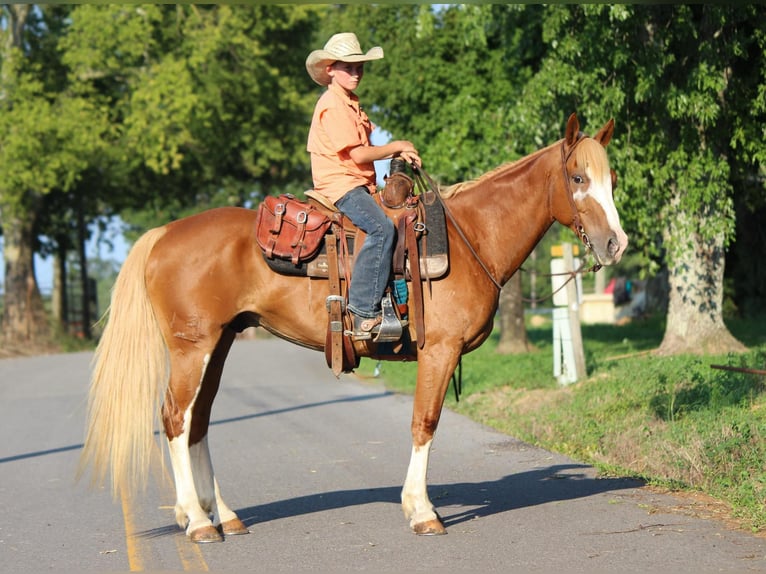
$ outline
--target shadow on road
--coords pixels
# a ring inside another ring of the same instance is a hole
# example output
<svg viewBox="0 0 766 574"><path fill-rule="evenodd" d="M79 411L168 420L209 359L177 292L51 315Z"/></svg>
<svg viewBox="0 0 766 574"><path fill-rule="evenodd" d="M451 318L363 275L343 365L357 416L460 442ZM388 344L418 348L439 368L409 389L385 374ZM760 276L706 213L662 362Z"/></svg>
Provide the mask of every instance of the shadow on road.
<svg viewBox="0 0 766 574"><path fill-rule="evenodd" d="M629 478L593 478L578 470L591 468L585 465L568 464L550 466L510 475L494 481L429 485L429 494L448 527L478 518L485 517L521 508L554 502L578 499L608 492L642 487L644 482ZM271 521L330 510L374 503L385 503L400 504L401 485L377 488L346 490L319 493L238 509L237 514L248 527ZM139 536L152 537L178 533L178 526L171 525L142 532Z"/></svg>
<svg viewBox="0 0 766 574"><path fill-rule="evenodd" d="M279 409L259 412L233 417L211 421L209 426L226 424L281 414L326 406L334 404L349 403L379 399L393 395L395 393L388 391L381 392L357 396L344 397L324 401L295 405Z"/></svg>
<svg viewBox="0 0 766 574"><path fill-rule="evenodd" d="M584 465L571 464L551 466L510 475L495 481L429 485L429 497L440 512L447 526L520 508L552 502L576 499L611 491L641 487L644 483L636 479L620 478L592 478L573 471L590 468ZM326 492L240 509L237 513L246 525L250 526L263 522L333 509L382 502L400 504L400 486Z"/></svg>

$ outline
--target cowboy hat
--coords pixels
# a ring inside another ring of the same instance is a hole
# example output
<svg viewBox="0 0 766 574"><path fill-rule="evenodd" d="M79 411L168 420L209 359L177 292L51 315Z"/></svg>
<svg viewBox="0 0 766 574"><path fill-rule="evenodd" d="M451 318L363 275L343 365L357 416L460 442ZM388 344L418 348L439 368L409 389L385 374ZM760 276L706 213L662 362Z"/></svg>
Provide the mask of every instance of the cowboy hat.
<svg viewBox="0 0 766 574"><path fill-rule="evenodd" d="M350 62L362 62L380 59L384 56L382 47L373 47L366 54L362 52L358 39L354 33L340 33L332 36L321 50L312 51L306 59L306 68L309 74L316 83L325 86L331 83L331 79L326 70L327 66L337 61Z"/></svg>

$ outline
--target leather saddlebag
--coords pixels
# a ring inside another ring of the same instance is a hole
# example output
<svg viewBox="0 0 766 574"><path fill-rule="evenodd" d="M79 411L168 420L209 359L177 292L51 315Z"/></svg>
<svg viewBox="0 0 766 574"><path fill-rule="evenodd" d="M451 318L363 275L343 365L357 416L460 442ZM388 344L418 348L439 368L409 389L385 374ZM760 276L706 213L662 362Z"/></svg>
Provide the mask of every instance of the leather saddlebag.
<svg viewBox="0 0 766 574"><path fill-rule="evenodd" d="M331 224L330 218L306 202L300 200L289 194L284 194L278 197L268 195L258 207L256 222L256 239L266 257L290 260L296 267L301 262L313 258L320 250L323 238Z"/></svg>

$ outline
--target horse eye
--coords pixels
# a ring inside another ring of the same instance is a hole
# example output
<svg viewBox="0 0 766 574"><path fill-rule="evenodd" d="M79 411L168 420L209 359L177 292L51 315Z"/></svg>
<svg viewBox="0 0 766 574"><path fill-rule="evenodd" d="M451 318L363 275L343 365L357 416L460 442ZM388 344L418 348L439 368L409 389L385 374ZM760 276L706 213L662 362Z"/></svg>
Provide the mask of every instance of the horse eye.
<svg viewBox="0 0 766 574"><path fill-rule="evenodd" d="M572 179L574 183L579 185L583 183L584 183L584 179L582 176L578 175L574 175L572 178Z"/></svg>

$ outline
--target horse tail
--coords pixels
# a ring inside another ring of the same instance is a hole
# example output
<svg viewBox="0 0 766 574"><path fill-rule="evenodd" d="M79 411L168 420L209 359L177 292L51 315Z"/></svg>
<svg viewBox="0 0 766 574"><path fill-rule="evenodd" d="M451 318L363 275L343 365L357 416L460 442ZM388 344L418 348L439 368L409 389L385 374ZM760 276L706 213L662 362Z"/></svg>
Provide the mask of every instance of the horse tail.
<svg viewBox="0 0 766 574"><path fill-rule="evenodd" d="M112 291L109 318L93 358L85 443L80 459L78 477L82 476L88 466L92 465L91 484L102 484L110 471L112 479L112 491L115 498L120 491L133 492L138 487L145 487L152 454L158 450L154 435L154 428L168 384L169 374L168 352L147 291L145 273L148 258L155 244L165 234L165 229L161 227L148 231L132 247L119 273Z"/></svg>

